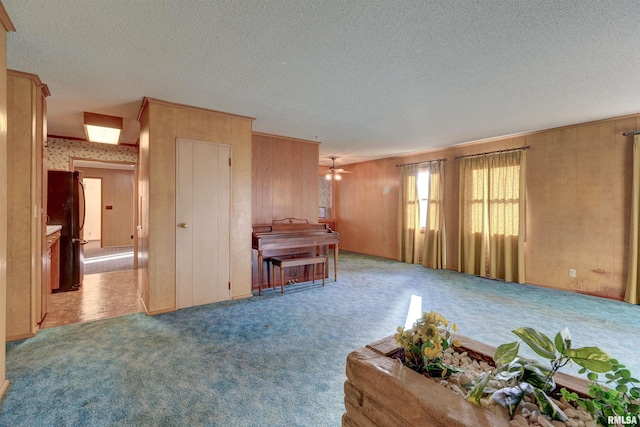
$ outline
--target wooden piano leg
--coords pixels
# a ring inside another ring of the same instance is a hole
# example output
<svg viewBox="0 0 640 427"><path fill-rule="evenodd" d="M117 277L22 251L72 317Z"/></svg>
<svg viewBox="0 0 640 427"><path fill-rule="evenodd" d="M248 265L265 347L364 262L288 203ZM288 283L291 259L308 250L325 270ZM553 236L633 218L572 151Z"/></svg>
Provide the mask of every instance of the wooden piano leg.
<svg viewBox="0 0 640 427"><path fill-rule="evenodd" d="M283 267L284 266L280 265L280 273L281 289L281 293L284 294L284 274Z"/></svg>
<svg viewBox="0 0 640 427"><path fill-rule="evenodd" d="M277 284L276 282L275 269L275 265L272 261L271 266L272 264L271 273L271 278L273 279L273 283L272 287L274 291L275 289ZM270 279L268 279L268 283L271 284Z"/></svg>
<svg viewBox="0 0 640 427"><path fill-rule="evenodd" d="M259 291L259 295L261 295L262 291L262 274L263 276L262 266L263 258L262 251L258 250L258 273Z"/></svg>
<svg viewBox="0 0 640 427"><path fill-rule="evenodd" d="M336 242L334 249L334 281L337 281L338 261L338 245ZM327 265L328 267L328 263L327 261Z"/></svg>

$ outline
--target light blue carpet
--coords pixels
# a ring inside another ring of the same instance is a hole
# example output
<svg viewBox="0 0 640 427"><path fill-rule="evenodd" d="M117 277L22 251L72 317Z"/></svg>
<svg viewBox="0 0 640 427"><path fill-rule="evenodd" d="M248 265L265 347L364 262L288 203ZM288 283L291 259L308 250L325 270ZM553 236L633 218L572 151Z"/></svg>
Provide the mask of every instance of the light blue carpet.
<svg viewBox="0 0 640 427"><path fill-rule="evenodd" d="M393 333L398 325L403 325L412 293L423 297L423 310L436 310L459 324L459 332L494 345L517 339L509 331L520 326L532 326L552 336L566 325L572 330L574 346L597 345L629 366L636 375L640 375L640 306L524 285L502 283L447 271L434 271L418 266L344 252L340 256L339 282L327 281L326 285L306 283L287 287L285 295L269 290L261 297L204 306L153 317L138 314L95 322L42 330L35 338L7 344L7 377L12 383L0 405L0 426L340 426L343 411L343 387L346 356L350 351Z"/></svg>

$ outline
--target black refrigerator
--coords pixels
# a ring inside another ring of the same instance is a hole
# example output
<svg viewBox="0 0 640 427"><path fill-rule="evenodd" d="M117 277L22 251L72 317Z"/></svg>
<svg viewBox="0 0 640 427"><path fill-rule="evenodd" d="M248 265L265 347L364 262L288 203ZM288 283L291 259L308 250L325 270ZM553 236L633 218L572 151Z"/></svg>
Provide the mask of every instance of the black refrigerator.
<svg viewBox="0 0 640 427"><path fill-rule="evenodd" d="M82 286L84 265L83 245L87 243L83 238L83 229L86 211L84 189L82 181L82 173L78 171L71 172L63 171L48 171L47 211L48 225L62 225L60 243L60 272L59 289L52 292L63 292L77 290Z"/></svg>

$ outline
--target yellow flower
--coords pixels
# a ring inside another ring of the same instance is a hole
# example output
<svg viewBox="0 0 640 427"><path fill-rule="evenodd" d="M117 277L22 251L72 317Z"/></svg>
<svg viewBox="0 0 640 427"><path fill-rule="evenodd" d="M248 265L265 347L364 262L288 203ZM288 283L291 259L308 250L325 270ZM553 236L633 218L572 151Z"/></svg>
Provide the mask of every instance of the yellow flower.
<svg viewBox="0 0 640 427"><path fill-rule="evenodd" d="M452 329L454 332L458 330L458 327L456 323L453 323L452 325Z"/></svg>
<svg viewBox="0 0 640 427"><path fill-rule="evenodd" d="M424 332L424 336L429 340L434 340L434 342L436 338L439 338L439 332L438 328L433 325L429 325Z"/></svg>
<svg viewBox="0 0 640 427"><path fill-rule="evenodd" d="M434 348L425 347L423 352L425 357L428 359L434 359L438 357L440 355L441 351L440 349L434 347Z"/></svg>

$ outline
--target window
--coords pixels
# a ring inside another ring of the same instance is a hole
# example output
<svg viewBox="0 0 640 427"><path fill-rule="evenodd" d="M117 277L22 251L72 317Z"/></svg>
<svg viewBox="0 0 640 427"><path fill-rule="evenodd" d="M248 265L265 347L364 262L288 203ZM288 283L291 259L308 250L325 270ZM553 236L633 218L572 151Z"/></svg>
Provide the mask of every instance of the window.
<svg viewBox="0 0 640 427"><path fill-rule="evenodd" d="M521 283L525 281L524 264L524 175L525 155L524 150L518 149L481 156L462 158L460 164L460 225L459 270L467 273Z"/></svg>
<svg viewBox="0 0 640 427"><path fill-rule="evenodd" d="M520 165L510 165L492 168L489 177L489 214L491 235L517 236L519 233L519 216L520 194L519 183Z"/></svg>
<svg viewBox="0 0 640 427"><path fill-rule="evenodd" d="M423 229L426 227L426 222L429 200L429 172L426 170L421 170L418 174L418 194L419 200L420 222L420 228Z"/></svg>
<svg viewBox="0 0 640 427"><path fill-rule="evenodd" d="M518 236L519 232L519 212L520 194L519 181L520 165L514 165L494 167L488 170L485 166L473 170L470 186L471 233L482 233L486 223L489 227L490 235ZM489 209L486 213L484 208Z"/></svg>

